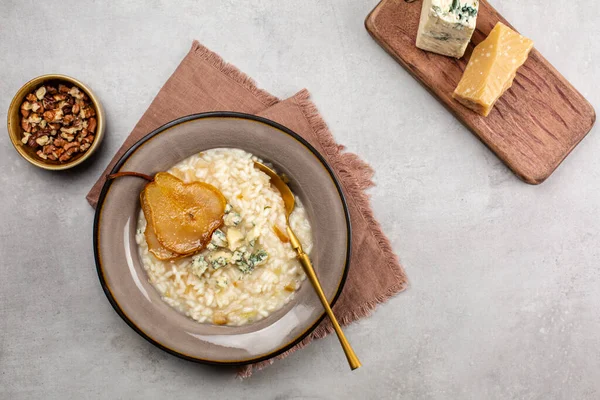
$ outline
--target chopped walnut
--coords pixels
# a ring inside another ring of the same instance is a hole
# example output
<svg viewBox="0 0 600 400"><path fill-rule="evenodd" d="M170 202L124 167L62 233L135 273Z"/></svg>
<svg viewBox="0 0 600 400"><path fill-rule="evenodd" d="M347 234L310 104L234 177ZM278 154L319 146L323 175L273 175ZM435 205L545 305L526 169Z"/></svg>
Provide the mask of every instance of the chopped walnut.
<svg viewBox="0 0 600 400"><path fill-rule="evenodd" d="M43 150L44 154L51 154L57 150L57 147L53 145L50 144L43 147Z"/></svg>
<svg viewBox="0 0 600 400"><path fill-rule="evenodd" d="M36 90L35 95L38 100L42 100L46 94L47 90L45 86L42 86Z"/></svg>
<svg viewBox="0 0 600 400"><path fill-rule="evenodd" d="M43 115L44 119L49 122L54 120L55 112L52 110L47 110L49 111L45 111Z"/></svg>
<svg viewBox="0 0 600 400"><path fill-rule="evenodd" d="M26 118L23 118L21 121L21 126L24 131L28 133L30 133L32 128L30 123L28 122Z"/></svg>
<svg viewBox="0 0 600 400"><path fill-rule="evenodd" d="M69 142L72 142L75 138L75 136L71 134L63 133L61 133L60 136L65 139Z"/></svg>
<svg viewBox="0 0 600 400"><path fill-rule="evenodd" d="M20 108L20 111L23 117L26 118L29 116L30 112L32 109L32 103L28 102L30 101L27 101L23 102Z"/></svg>
<svg viewBox="0 0 600 400"><path fill-rule="evenodd" d="M75 118L74 117L72 114L67 114L69 113L65 112L66 115L63 117L62 124L67 126L71 124ZM63 111L64 113L64 108Z"/></svg>
<svg viewBox="0 0 600 400"><path fill-rule="evenodd" d="M96 119L92 117L88 120L88 124L87 128L91 133L95 132L97 124L97 123Z"/></svg>
<svg viewBox="0 0 600 400"><path fill-rule="evenodd" d="M26 96L20 107L22 135L21 141L24 145L36 150L36 154L40 159L54 161L62 163L70 161L77 155L83 153L89 149L94 141L97 124L96 111L88 96L76 86L61 83L59 84L49 84L40 86Z"/></svg>
<svg viewBox="0 0 600 400"><path fill-rule="evenodd" d="M60 128L60 130L62 133L72 135L77 132L77 128L76 127L72 127L68 128L62 127L64 128Z"/></svg>
<svg viewBox="0 0 600 400"><path fill-rule="evenodd" d="M42 118L36 113L32 113L28 118L27 121L33 124L38 124L41 122Z"/></svg>
<svg viewBox="0 0 600 400"><path fill-rule="evenodd" d="M68 142L64 140L65 139L58 137L60 138L55 138L53 142L54 146L61 148L65 148L64 147Z"/></svg>
<svg viewBox="0 0 600 400"><path fill-rule="evenodd" d="M37 144L41 146L43 146L49 143L50 140L47 134L36 139Z"/></svg>

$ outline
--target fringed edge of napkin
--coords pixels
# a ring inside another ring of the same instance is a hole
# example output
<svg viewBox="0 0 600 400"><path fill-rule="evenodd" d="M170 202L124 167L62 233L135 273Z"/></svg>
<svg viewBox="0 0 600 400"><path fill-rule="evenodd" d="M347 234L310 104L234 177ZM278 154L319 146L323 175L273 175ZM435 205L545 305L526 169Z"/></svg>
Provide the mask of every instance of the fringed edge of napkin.
<svg viewBox="0 0 600 400"><path fill-rule="evenodd" d="M196 40L194 39L191 50L196 56L205 61L210 65L247 90L262 103L265 105L265 108L271 107L280 101L279 99L268 92L258 87L253 79L241 71L235 66L227 62L220 56L201 44Z"/></svg>
<svg viewBox="0 0 600 400"><path fill-rule="evenodd" d="M388 266L393 272L397 282L372 301L354 306L353 310L340 314L334 305L334 311L341 325L347 325L359 319L370 316L375 310L377 306L406 289L408 285L407 277L399 262L397 255L394 253L390 242L383 232L370 207L370 196L364 191L375 185L373 181L374 170L356 154L344 151L346 147L337 143L315 105L310 99L310 94L307 89L303 89L294 96L295 102L311 127L329 163L340 178L347 200L353 202L360 211L361 216L366 220L369 230L378 242L379 247L388 260ZM298 344L285 352L273 358L256 363L240 367L237 376L242 379L250 377L254 372L259 371L305 347L314 340L322 338L334 332L333 326L328 320L324 320L317 328Z"/></svg>
<svg viewBox="0 0 600 400"><path fill-rule="evenodd" d="M360 305L348 315L340 315L340 324L346 325L358 319L370 316L377 306L406 289L408 285L408 279L387 237L383 232L381 226L374 216L370 203L370 196L364 191L376 185L373 181L374 169L356 154L345 151L345 146L338 144L332 134L317 108L310 99L310 92L304 89L295 96L298 106L314 131L316 137L327 156L327 160L341 179L347 201L352 201L358 208L362 217L367 223L370 232L378 242L378 246L386 256L388 268L394 272L394 277L399 281L390 287L382 294L378 296L374 300ZM329 326L325 334L334 333L333 327ZM318 331L320 326L314 332Z"/></svg>

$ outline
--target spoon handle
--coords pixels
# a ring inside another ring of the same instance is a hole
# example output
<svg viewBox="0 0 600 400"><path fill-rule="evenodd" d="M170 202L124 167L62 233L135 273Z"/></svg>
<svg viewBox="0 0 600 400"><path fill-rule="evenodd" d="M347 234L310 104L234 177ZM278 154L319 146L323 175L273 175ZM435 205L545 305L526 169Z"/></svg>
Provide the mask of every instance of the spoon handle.
<svg viewBox="0 0 600 400"><path fill-rule="evenodd" d="M303 250L300 242L288 224L287 228L287 232L292 246L297 253L298 258L302 265L318 296L324 308L332 323L339 340L347 358L349 364L352 370L358 369L361 365L359 360L345 336L331 308L319 282L309 257Z"/></svg>

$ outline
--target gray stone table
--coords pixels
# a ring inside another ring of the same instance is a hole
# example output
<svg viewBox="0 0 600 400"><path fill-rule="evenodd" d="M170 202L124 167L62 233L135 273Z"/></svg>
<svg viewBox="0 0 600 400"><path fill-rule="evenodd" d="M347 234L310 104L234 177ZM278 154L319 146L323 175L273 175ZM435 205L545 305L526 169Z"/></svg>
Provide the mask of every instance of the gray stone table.
<svg viewBox="0 0 600 400"><path fill-rule="evenodd" d="M55 71L80 78L96 91L106 108L108 123L106 142L94 161L68 173L49 173L28 165L13 149L5 133L0 139L0 399L540 399L600 399L600 138L596 127L547 182L538 187L524 184L371 39L362 24L377 0L236 1L232 0L138 1L38 1L0 0L0 121L4 121L11 96L28 78ZM412 287L378 309L374 315L345 329L365 367L350 373L335 337L328 337L242 382L226 371L182 361L150 345L130 329L111 308L98 283L92 252L92 210L85 201L85 194L189 48L195 38L256 79L260 86L283 98L307 87L337 139L376 168L376 187L370 190L373 207L409 275ZM492 2L596 107L600 108L600 1L499 0Z"/></svg>

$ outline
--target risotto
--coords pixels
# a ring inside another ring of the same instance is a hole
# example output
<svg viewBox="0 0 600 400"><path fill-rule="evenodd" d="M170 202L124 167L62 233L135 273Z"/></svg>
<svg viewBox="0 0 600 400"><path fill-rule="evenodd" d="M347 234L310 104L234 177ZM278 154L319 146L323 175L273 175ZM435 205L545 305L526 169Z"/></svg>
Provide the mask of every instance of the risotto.
<svg viewBox="0 0 600 400"><path fill-rule="evenodd" d="M168 172L187 183L197 181L208 183L220 190L227 200L222 226L213 233L210 243L198 254L170 261L161 261L150 252L144 234L146 223L144 213L140 212L136 235L140 258L150 281L166 303L198 322L238 326L263 319L289 302L305 277L303 270L285 234L286 221L283 201L278 191L270 185L269 177L254 167L255 156L240 149L213 149L190 157L173 166ZM289 223L309 255L312 247L311 227L301 202L296 198L297 204Z"/></svg>

